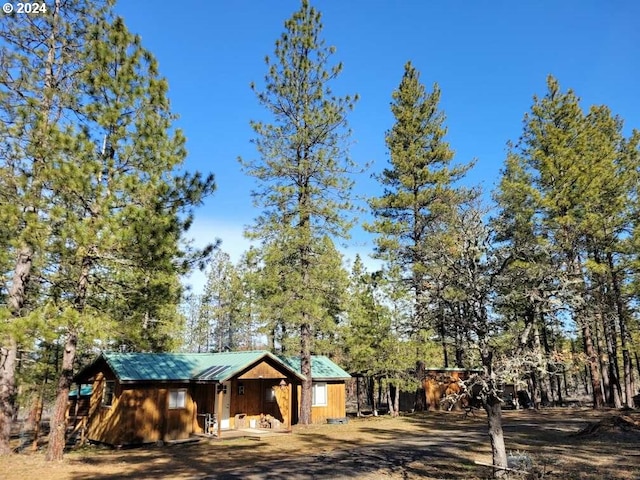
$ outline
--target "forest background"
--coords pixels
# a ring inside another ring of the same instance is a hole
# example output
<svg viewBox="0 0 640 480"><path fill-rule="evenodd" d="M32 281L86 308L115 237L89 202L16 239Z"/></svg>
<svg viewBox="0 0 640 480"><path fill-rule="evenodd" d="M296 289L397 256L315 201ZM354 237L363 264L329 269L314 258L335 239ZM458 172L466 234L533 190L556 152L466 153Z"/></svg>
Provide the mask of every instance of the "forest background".
<svg viewBox="0 0 640 480"><path fill-rule="evenodd" d="M589 27L558 39L569 11L513 11L539 27L544 46L525 35L524 25L501 18L491 35L460 37L441 29L430 42L408 38L393 47L381 42L381 32L392 35L395 27L415 35L425 31L398 23L381 24L383 12L366 21L354 13L338 12L324 22L361 40L351 27L357 17L377 37L373 50L351 45L353 57L327 45L318 15L306 5L287 22L275 52L245 83L230 74L249 62L237 53L221 68L227 46L247 45L254 56L249 34L259 29L227 28L202 30L225 34L218 62L206 62L208 43L178 33L180 12L153 11L172 16L171 29L148 19L145 28L159 29L182 65L197 65L197 72L158 67L153 38L139 40L117 16L120 7L135 26L137 14L119 6L114 10L81 2L54 2L49 13L40 17L6 17L2 25L2 133L8 141L2 150L3 285L2 435L13 415L16 397L24 406L57 396L52 438L64 441L62 416L74 370L100 349L214 351L265 347L285 352L301 352L303 372L310 353L328 354L351 371L369 375L385 391L390 410L397 411L397 391L416 387L416 363L425 361L439 366L484 367L478 380L488 414L494 406L499 411L499 382L525 382L541 404L557 400L570 386L590 395L594 405L631 405L638 370L638 134L622 120L637 97L633 45L637 35L624 8L605 13L593 9L576 17ZM255 241L232 260L225 250L225 224ZM556 79L575 61L571 76L592 85L590 100L582 100ZM207 266L203 293L181 289L180 280L195 267ZM198 110L184 109L190 122L181 125L174 115L182 92L197 93ZM215 78L246 85L244 102L229 102L230 90L216 85ZM224 138L236 150L230 155L187 139ZM466 19L471 27L487 29L479 20L491 13L465 11L447 18ZM419 71L449 72L449 83L426 82ZM386 78L384 90L379 83L346 76L350 68L369 79ZM391 13L424 20L406 5ZM512 95L529 86L526 103L514 102ZM517 49L518 41L531 43L537 56ZM206 221L194 223L195 207L208 212ZM387 100L366 104L372 88ZM261 55L282 29L279 19ZM197 169L216 172L217 194L212 176L191 173ZM428 59L400 46L418 45ZM586 43L570 50L579 31ZM526 60L539 75L510 59ZM474 38L485 38L493 48L484 49ZM505 134L484 152L490 138ZM245 128L233 128L233 121L242 118ZM194 121L194 111L207 117Z"/></svg>

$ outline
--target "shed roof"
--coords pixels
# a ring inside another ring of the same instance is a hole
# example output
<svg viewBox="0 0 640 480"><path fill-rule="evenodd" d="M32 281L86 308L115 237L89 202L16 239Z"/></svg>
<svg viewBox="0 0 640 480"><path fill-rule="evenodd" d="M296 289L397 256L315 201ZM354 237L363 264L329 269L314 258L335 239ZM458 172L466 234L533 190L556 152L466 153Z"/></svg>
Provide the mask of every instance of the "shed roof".
<svg viewBox="0 0 640 480"><path fill-rule="evenodd" d="M352 376L345 371L327 357L325 356L317 356L313 355L311 359L311 375L314 380L345 379L349 378ZM291 357L279 356L278 358L292 369L301 374L301 364L300 357Z"/></svg>

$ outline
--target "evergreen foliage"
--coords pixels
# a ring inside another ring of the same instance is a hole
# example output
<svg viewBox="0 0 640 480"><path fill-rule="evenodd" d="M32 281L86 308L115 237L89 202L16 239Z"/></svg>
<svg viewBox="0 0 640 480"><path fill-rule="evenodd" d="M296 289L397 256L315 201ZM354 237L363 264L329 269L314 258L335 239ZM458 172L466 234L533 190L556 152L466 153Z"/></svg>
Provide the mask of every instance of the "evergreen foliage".
<svg viewBox="0 0 640 480"><path fill-rule="evenodd" d="M497 197L501 211L495 223L501 241L509 256L501 302L511 304L512 312L525 319L525 330L519 341L525 347L529 333L533 333L531 348L543 351L547 358L554 354L552 347L554 313L561 308L567 308L579 332L591 379L594 405L622 406L622 397L628 403L632 395L628 324L631 318L632 298L626 288L632 258L629 254L629 235L637 218L633 198L637 190L638 140L636 132L626 139L622 132L622 121L603 106L593 106L585 113L579 103L579 99L572 91L562 92L556 79L548 77L548 93L542 98L535 97L531 112L525 116L522 137L511 151ZM624 396L619 374L617 346L622 345ZM542 384L542 402L549 401L543 384L553 384L545 374L539 379ZM549 361L547 371L555 370ZM559 387L553 397L560 394Z"/></svg>
<svg viewBox="0 0 640 480"><path fill-rule="evenodd" d="M29 264L16 267L8 293L13 330L9 339L29 350L45 345L40 339L53 336L61 351L56 404L52 418L47 458L53 460L61 458L65 443L67 399L78 352L96 345L156 351L176 348L176 334L182 327L182 318L177 309L181 294L180 275L207 257L212 246L200 251L185 248L182 239L191 222L191 209L214 190L213 177L178 173L186 154L183 134L172 126L174 118L169 106L166 81L159 76L155 59L110 11L110 4L94 8L79 1L55 4L55 9L37 26L24 16L17 17L4 47L10 63L5 66L2 113L9 121L5 126L11 142L3 152L1 181L19 208L3 203L1 216L7 217L13 230L5 235L18 258L27 257ZM29 48L33 33L47 32L42 62L28 62L29 55L40 54L39 48ZM35 80L41 64L44 70L43 100L33 93L41 86ZM16 96L15 81L19 82L23 92ZM39 330L26 330L35 320ZM38 284L28 283L36 272ZM3 371L3 380L13 373ZM23 220L15 216L27 212Z"/></svg>
<svg viewBox="0 0 640 480"><path fill-rule="evenodd" d="M470 201L476 195L473 191L457 185L472 165L451 166L454 154L446 140L445 114L439 110L440 92L438 85L434 84L432 92L428 92L420 82L418 70L408 61L399 88L393 94L391 108L396 122L385 137L390 156L390 167L384 170L378 179L385 189L382 197L370 199L370 205L376 221L366 227L376 235L376 257L386 261L390 269L396 269L414 301L413 330L417 332L430 327L435 327L445 341L446 330L441 308L437 307L433 312L429 294L435 289L442 289L440 276L439 253L435 245L449 233L448 220L460 206Z"/></svg>
<svg viewBox="0 0 640 480"><path fill-rule="evenodd" d="M249 235L263 241L266 249L265 266L279 265L271 274L279 276L286 271L286 310L282 312L299 336L302 374L307 378L302 387L300 423L310 423L311 407L311 382L310 355L315 350L314 339L325 324L330 305L319 297L325 291L321 276L327 268L320 264L327 247L325 237L346 238L352 222L348 215L352 207L350 193L353 183L349 175L356 168L345 150L349 132L346 126L346 115L353 107L355 98L350 96L340 97L334 95L329 85L342 71L342 64L330 64L335 48L326 46L322 36L321 14L304 0L300 8L285 24L285 31L276 42L274 58L266 57L267 70L263 91L253 84L258 101L272 115L272 123L251 122L256 135L254 142L260 156L257 160L241 160L245 171L258 180L258 187L253 193L255 203L262 211ZM281 257L271 262L272 255ZM280 252L273 251L276 244Z"/></svg>

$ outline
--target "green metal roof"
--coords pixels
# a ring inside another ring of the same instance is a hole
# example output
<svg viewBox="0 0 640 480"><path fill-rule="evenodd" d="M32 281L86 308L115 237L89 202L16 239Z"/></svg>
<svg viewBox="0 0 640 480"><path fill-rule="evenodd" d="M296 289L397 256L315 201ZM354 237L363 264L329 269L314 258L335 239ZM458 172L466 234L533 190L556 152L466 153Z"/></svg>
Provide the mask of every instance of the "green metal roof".
<svg viewBox="0 0 640 480"><path fill-rule="evenodd" d="M267 351L242 351L240 352L208 353L193 354L187 353L102 353L103 357L116 376L121 382L144 381L187 381L191 380L224 381L265 357L269 357L279 363L283 362ZM284 366L302 378L299 372L284 362Z"/></svg>
<svg viewBox="0 0 640 480"><path fill-rule="evenodd" d="M208 381L221 382L230 378L266 357L280 363L300 378L304 379L300 369L300 358L296 357L275 356L267 351L260 350L256 351L223 352L219 353L102 353L103 357L120 382L151 381ZM351 376L325 356L312 356L312 378L317 379L345 379Z"/></svg>
<svg viewBox="0 0 640 480"><path fill-rule="evenodd" d="M342 379L351 378L350 374L345 371L327 357L325 356L317 356L313 355L311 361L311 375L313 379L321 380L322 379ZM301 372L300 363L300 357L292 357L278 356L278 358L292 369L299 373Z"/></svg>

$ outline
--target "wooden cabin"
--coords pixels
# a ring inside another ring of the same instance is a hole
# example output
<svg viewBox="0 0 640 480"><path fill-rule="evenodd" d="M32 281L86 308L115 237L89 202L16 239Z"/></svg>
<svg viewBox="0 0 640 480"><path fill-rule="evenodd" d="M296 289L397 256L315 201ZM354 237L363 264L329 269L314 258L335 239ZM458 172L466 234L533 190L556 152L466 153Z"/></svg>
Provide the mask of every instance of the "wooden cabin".
<svg viewBox="0 0 640 480"><path fill-rule="evenodd" d="M421 383L421 388L419 394L425 395L421 403L428 410L434 410L447 409L452 407L451 405L443 405L443 400L451 395L459 393L461 388L459 382L468 379L471 374L479 373L479 370L471 370L455 368L426 368ZM402 391L400 395L400 410L412 411L417 403L415 391ZM455 408L461 408L460 401L452 406Z"/></svg>
<svg viewBox="0 0 640 480"><path fill-rule="evenodd" d="M300 386L304 378L299 371L299 359L276 356L266 351L247 351L209 354L131 353L103 353L90 365L76 375L75 380L78 385L92 385L87 418L87 438L92 441L116 445L125 445L186 439L195 434L223 436L225 430L245 428L270 428L287 430L298 421L299 411ZM326 357L314 356L312 362L314 400L312 410L312 422L323 422L328 417L345 417L345 382L349 375Z"/></svg>

